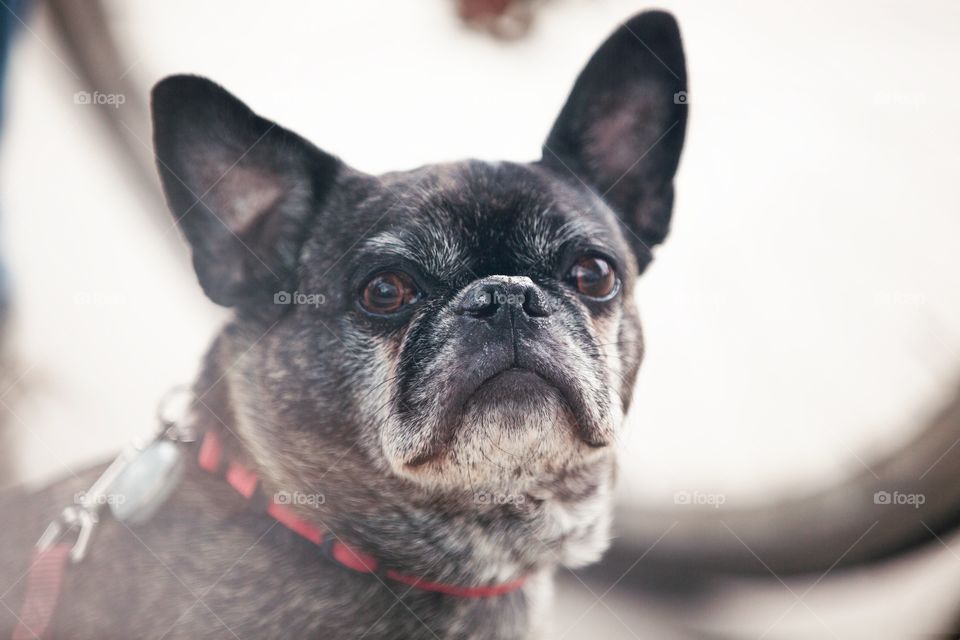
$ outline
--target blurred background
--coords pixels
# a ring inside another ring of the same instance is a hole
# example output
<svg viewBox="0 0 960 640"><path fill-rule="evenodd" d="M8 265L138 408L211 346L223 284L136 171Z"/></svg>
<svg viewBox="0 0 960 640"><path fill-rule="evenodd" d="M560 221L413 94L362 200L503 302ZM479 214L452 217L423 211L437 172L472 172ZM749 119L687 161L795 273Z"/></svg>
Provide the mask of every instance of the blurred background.
<svg viewBox="0 0 960 640"><path fill-rule="evenodd" d="M960 511L960 413L956 409L960 376L960 125L960 4L946 0L775 3L758 1L661 2L680 22L687 53L690 115L672 233L638 290L648 349L623 443L617 539L604 564L580 573L561 571L555 613L559 638L927 638L949 633L960 608L960 539L952 532ZM650 6L627 0L551 0L492 3L445 0L318 2L2 0L4 31L15 32L7 63L0 154L0 257L7 273L0 412L0 484L43 483L113 455L128 439L152 431L157 401L171 386L190 381L224 313L202 296L152 175L147 96L152 83L172 72L208 75L262 113L363 170L373 173L462 158L533 160L582 65L619 22Z"/></svg>

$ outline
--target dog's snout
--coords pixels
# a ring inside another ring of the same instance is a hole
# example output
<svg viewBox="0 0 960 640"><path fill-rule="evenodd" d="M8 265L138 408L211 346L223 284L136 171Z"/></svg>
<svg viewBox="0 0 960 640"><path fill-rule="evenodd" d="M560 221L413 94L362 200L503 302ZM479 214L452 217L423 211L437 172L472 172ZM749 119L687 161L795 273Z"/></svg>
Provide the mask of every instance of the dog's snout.
<svg viewBox="0 0 960 640"><path fill-rule="evenodd" d="M481 319L493 319L506 314L512 309L531 317L545 317L551 314L549 302L545 293L527 277L505 277L495 276L475 281L463 294L458 307L458 313Z"/></svg>

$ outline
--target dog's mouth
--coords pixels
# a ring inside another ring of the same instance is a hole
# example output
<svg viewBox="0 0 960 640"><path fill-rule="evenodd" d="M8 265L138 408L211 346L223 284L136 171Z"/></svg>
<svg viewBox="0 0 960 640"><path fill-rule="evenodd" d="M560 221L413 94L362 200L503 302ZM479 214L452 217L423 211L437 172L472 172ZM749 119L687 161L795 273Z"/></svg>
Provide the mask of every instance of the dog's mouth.
<svg viewBox="0 0 960 640"><path fill-rule="evenodd" d="M468 403L478 398L502 393L509 394L516 393L526 387L540 386L553 388L560 391L556 384L538 372L522 367L512 366L489 376L481 382L468 399Z"/></svg>
<svg viewBox="0 0 960 640"><path fill-rule="evenodd" d="M445 455L461 430L482 421L483 414L505 416L537 416L543 406L562 406L564 416L554 427L571 429L576 439L591 448L602 448L610 443L588 407L584 391L569 369L556 365L519 361L515 355L508 361L482 364L472 367L443 401L438 426L429 447L407 463L408 467L415 469L437 460ZM500 427L507 430L524 428L525 419L503 420Z"/></svg>

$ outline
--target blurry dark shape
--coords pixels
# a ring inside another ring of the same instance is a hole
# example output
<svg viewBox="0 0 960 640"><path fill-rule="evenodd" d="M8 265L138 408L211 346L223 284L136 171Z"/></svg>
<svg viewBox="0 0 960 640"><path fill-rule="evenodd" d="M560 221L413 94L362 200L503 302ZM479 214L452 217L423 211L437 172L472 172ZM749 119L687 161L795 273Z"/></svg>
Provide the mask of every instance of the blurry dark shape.
<svg viewBox="0 0 960 640"><path fill-rule="evenodd" d="M642 554L644 569L630 572L623 582L643 589L638 575L644 571L676 573L704 578L724 574L772 576L851 568L887 559L944 537L960 525L960 387L952 398L911 441L885 458L865 465L864 471L822 491L788 498L772 505L738 509L688 506L654 511L622 505L616 521L618 530L613 547L593 575L615 579Z"/></svg>
<svg viewBox="0 0 960 640"><path fill-rule="evenodd" d="M23 25L28 3L26 0L7 0L0 11L0 132L1 134L5 114L6 98L6 78L10 51L15 34ZM6 270L2 261L0 261L0 348L6 333L7 320L9 313L10 293Z"/></svg>
<svg viewBox="0 0 960 640"><path fill-rule="evenodd" d="M96 109L112 135L119 151L133 171L133 177L160 200L159 186L156 180L152 150L150 146L151 134L148 108L143 87L134 82L137 59L130 60L119 47L109 25L101 0L46 0L53 26L70 56L70 64L80 75L86 91L92 94L124 97L120 108L100 108Z"/></svg>
<svg viewBox="0 0 960 640"><path fill-rule="evenodd" d="M11 45L16 32L21 28L24 22L28 3L24 0L6 0L0 12L0 124L5 114L5 102L6 74Z"/></svg>
<svg viewBox="0 0 960 640"><path fill-rule="evenodd" d="M531 27L536 7L539 3L535 0L457 0L457 10L461 19L470 27L486 31L499 38L507 40L517 39L527 34Z"/></svg>
<svg viewBox="0 0 960 640"><path fill-rule="evenodd" d="M0 7L0 135L4 122L6 99L6 81L10 51L14 39L18 31L22 28L29 5L28 0L6 0ZM6 347L11 301L10 287L4 261L0 257L0 400L10 392L16 381ZM0 487L8 483L10 479L8 475L11 468L8 448L0 445ZM0 407L0 428L5 427L12 415L6 404L13 401L8 398Z"/></svg>

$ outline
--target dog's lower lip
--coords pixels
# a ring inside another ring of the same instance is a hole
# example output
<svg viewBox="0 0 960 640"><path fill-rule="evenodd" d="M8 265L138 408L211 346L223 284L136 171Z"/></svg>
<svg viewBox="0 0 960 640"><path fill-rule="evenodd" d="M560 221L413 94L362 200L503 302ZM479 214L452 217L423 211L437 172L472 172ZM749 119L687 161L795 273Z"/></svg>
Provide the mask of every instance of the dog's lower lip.
<svg viewBox="0 0 960 640"><path fill-rule="evenodd" d="M474 397L482 390L501 383L508 384L513 380L519 382L525 380L549 386L559 391L558 387L544 376L529 368L513 366L495 372L488 376L466 396L467 400ZM437 460L443 456L449 443L449 439L441 439L426 451L405 463L407 469L416 470L432 462ZM452 439L452 431L448 436Z"/></svg>
<svg viewBox="0 0 960 640"><path fill-rule="evenodd" d="M554 390L563 398L571 412L575 415L574 410L575 405L573 399L565 390L563 385L556 382L547 375L526 367L513 366L502 370L488 377L475 389L471 397L475 397L480 393L496 385L504 385L506 394L515 392L517 384L536 384L546 386ZM592 438L577 421L574 427L581 441L592 449L602 449L609 445L609 441Z"/></svg>
<svg viewBox="0 0 960 640"><path fill-rule="evenodd" d="M507 378L515 377L520 378L535 378L552 386L552 384L537 372L530 369L519 367L511 367L500 371L488 377L478 386L478 390L487 384Z"/></svg>

